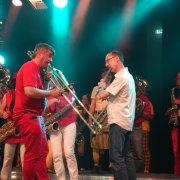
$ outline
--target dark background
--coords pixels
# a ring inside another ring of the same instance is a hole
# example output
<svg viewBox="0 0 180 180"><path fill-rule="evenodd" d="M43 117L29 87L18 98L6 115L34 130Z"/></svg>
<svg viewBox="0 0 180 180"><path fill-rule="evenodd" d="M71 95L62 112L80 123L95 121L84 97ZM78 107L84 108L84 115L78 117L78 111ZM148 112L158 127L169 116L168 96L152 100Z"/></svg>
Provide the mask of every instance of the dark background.
<svg viewBox="0 0 180 180"><path fill-rule="evenodd" d="M56 51L56 55L53 59L53 65L62 71L69 82L74 82L77 95L81 100L82 95L86 93L91 93L92 89L98 82L100 78L100 69L104 68L104 60L107 53L112 50L116 49L122 52L125 58L125 66L127 66L132 74L137 74L145 78L152 85L152 91L149 92L149 99L153 102L155 115L151 123L150 141L151 159L151 163L150 172L165 173L173 173L173 156L171 143L170 128L168 124L168 117L164 116L165 112L170 105L170 100L171 90L175 85L175 79L178 72L180 72L179 62L180 56L180 0L153 0L149 1L145 0L91 0L91 2L84 20L84 24L81 30L79 30L79 36L75 36L76 31L73 27L73 23L79 23L73 20L80 0L69 0L68 9L68 25L61 24L65 18L61 13L53 21L53 16L54 6L52 0L44 0L49 9L43 10L34 10L27 0L22 0L24 6L20 7L16 7L12 5L11 0L3 0L4 42L0 44L0 55L5 56L5 64L10 70L12 74L17 71L23 63L29 60L27 53L28 50L33 50L36 44L40 42L44 42L53 46ZM66 28L67 32L58 31L54 24L59 24L60 28ZM163 34L159 35L155 34L155 30L163 28Z"/></svg>

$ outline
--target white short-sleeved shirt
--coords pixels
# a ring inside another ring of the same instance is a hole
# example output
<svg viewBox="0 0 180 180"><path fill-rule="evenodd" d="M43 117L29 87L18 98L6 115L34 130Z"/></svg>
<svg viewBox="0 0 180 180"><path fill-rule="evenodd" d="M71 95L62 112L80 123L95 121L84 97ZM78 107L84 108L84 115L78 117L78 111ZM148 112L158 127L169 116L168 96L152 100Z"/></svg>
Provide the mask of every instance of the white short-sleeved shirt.
<svg viewBox="0 0 180 180"><path fill-rule="evenodd" d="M124 68L115 74L115 78L113 82L105 89L110 93L108 107L107 106L108 119L108 123L109 125L114 123L125 129L129 131L132 131L133 126L134 122L135 112L136 96L134 80L131 74L129 73L128 68Z"/></svg>

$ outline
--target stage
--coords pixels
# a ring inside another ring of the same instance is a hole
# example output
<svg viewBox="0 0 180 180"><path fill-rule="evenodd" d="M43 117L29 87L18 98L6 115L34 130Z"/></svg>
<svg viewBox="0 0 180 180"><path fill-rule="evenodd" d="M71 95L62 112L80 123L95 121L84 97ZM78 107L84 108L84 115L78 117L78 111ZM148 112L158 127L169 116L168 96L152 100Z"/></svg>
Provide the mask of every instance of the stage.
<svg viewBox="0 0 180 180"><path fill-rule="evenodd" d="M113 176L110 174L104 171L102 171L97 174L93 174L89 171L79 171L79 174L78 179L81 180L113 180ZM137 180L180 180L180 175L166 174L160 174L150 173L148 174L137 174ZM15 168L12 171L11 175L11 179L16 180L21 180L22 178L22 173L21 169ZM56 180L56 176L55 173L49 173L50 179L52 180ZM67 172L66 175L66 180L69 180L69 176Z"/></svg>

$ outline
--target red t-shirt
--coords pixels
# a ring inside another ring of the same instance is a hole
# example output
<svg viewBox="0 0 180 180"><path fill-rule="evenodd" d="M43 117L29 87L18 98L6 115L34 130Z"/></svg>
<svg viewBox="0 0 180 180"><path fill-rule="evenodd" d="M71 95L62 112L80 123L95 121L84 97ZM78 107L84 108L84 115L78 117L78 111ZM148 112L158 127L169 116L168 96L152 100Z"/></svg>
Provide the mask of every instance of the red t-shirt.
<svg viewBox="0 0 180 180"><path fill-rule="evenodd" d="M19 121L22 117L23 115L27 113L31 113L37 115L41 115L41 114L44 109L44 104L43 106L44 100L44 98L40 99L38 99L30 98L25 95L24 88L26 86L32 86L39 89L44 89L43 82L42 84L42 79L39 68L33 60L26 62L20 69L18 72L16 80L16 85L15 96L16 96L14 109L13 113L13 117L14 121Z"/></svg>
<svg viewBox="0 0 180 180"><path fill-rule="evenodd" d="M147 113L151 114L151 107L149 99L145 96L144 95L141 95L137 97L140 98L145 102L145 107L143 111L143 112L147 112ZM135 125L140 123L144 121L145 119L143 117L139 116L135 121L134 123Z"/></svg>
<svg viewBox="0 0 180 180"><path fill-rule="evenodd" d="M61 110L61 109L69 104L66 99L62 96L59 96L58 98L59 102L57 102L53 103L46 108L46 113L51 113L50 117L54 115L57 112ZM61 127L62 126L66 126L72 123L76 122L76 117L74 112L71 106L70 108L58 121ZM72 103L72 94L67 92L66 96ZM48 100L50 100L54 98L55 97L48 97Z"/></svg>

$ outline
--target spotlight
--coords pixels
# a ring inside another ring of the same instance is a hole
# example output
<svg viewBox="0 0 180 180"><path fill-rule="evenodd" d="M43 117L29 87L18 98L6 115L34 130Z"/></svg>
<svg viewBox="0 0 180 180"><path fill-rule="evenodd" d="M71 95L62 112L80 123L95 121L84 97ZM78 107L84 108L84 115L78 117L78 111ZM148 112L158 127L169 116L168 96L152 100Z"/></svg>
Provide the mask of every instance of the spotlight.
<svg viewBox="0 0 180 180"><path fill-rule="evenodd" d="M0 55L0 64L4 64L4 60L3 56Z"/></svg>
<svg viewBox="0 0 180 180"><path fill-rule="evenodd" d="M30 3L33 7L34 8L37 10L43 9L47 9L47 7L43 1L44 0L29 0Z"/></svg>
<svg viewBox="0 0 180 180"><path fill-rule="evenodd" d="M22 6L22 4L21 0L12 0L12 3L16 6Z"/></svg>
<svg viewBox="0 0 180 180"><path fill-rule="evenodd" d="M55 0L53 1L55 6L59 8L62 8L66 6L67 4L67 0Z"/></svg>

